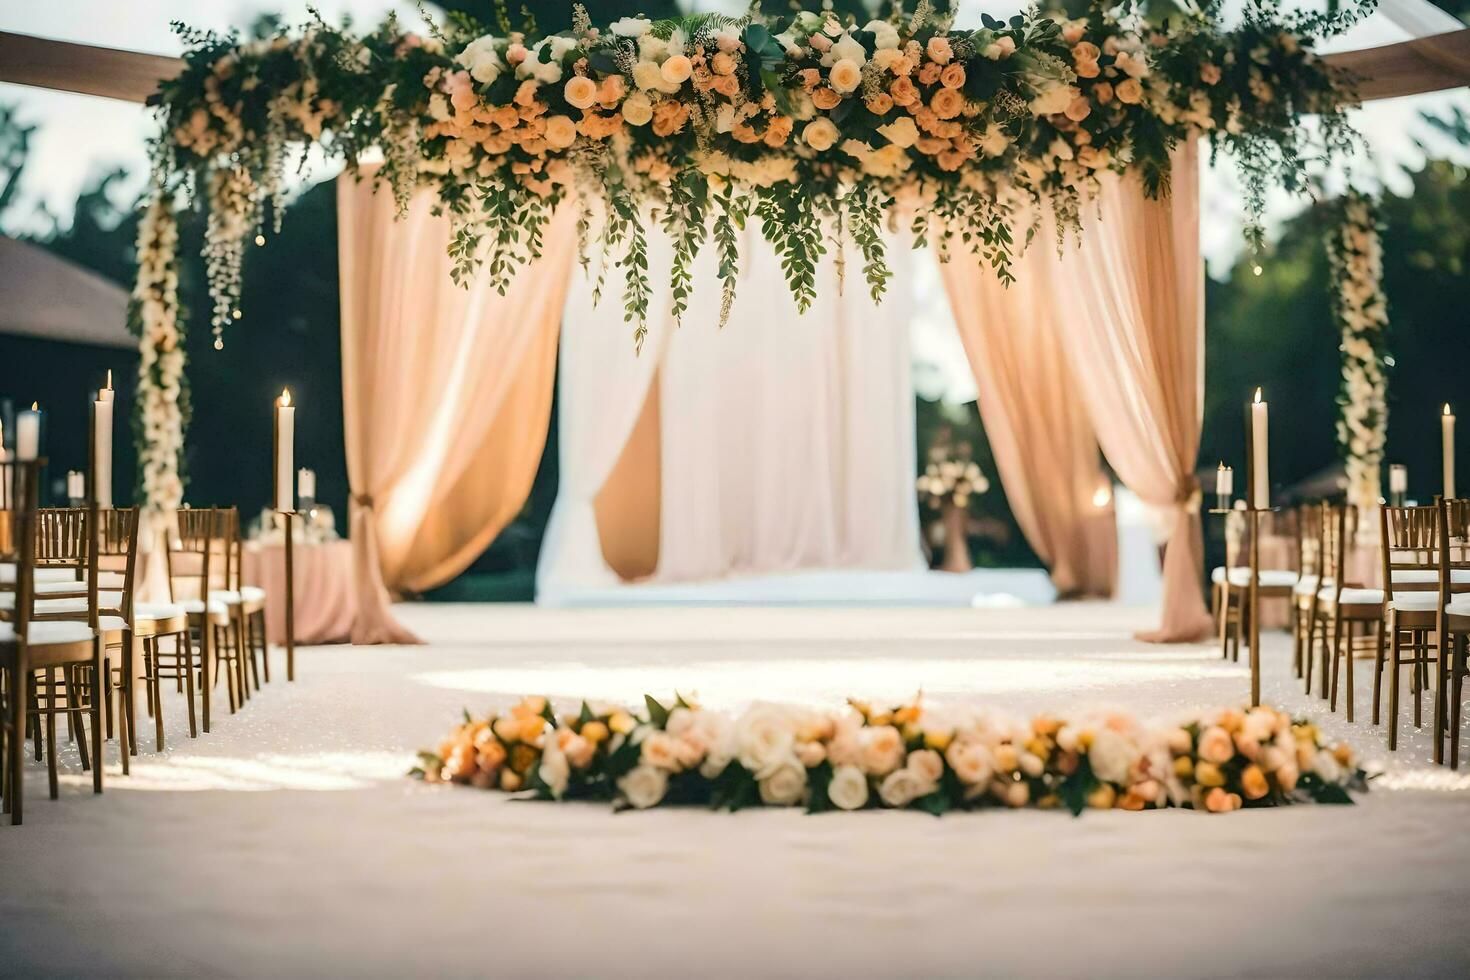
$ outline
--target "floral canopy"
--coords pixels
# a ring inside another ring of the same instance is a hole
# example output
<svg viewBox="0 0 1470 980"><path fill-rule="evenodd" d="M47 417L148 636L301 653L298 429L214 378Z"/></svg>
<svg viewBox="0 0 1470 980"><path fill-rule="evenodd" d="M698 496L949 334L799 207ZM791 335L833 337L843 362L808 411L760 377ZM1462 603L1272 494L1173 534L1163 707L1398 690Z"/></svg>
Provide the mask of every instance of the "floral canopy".
<svg viewBox="0 0 1470 980"><path fill-rule="evenodd" d="M282 220L289 161L315 145L354 171L371 155L383 158L372 179L386 184L403 210L417 186L430 185L453 225L454 278L486 275L499 289L540 252L543 229L558 206L575 206L584 266L596 241L598 289L610 268L621 274L623 315L641 344L651 293L647 237L654 224L674 243L669 284L675 318L688 306L693 255L713 239L727 313L739 278L739 230L753 224L776 253L800 309L816 296L816 264L830 245L850 238L860 249L863 277L876 300L889 282L881 226L902 220L944 260L961 250L1011 279L1011 259L1031 241L1041 207L1055 215L1059 236L1072 234L1106 171L1133 173L1152 197L1168 193L1170 151L1182 139L1198 135L1236 160L1246 195L1249 238L1256 244L1266 188L1305 190L1308 165L1354 144L1344 109L1353 102L1352 79L1316 56L1316 42L1350 26L1372 9L1372 2L1329 4L1324 12L1282 11L1268 0L1248 0L1238 27L1219 26L1220 0L1203 0L1160 20L1139 0L1095 1L1075 20L1036 9L962 29L923 0L864 23L825 12L734 18L710 14L658 21L632 17L599 28L578 5L571 30L543 36L531 22L515 26L501 3L491 25L458 15L420 35L390 19L364 35L318 21L251 41L176 27L186 42L185 69L152 99L163 127L154 154L154 196L141 229L135 321L143 336L144 491L150 506L167 510L183 497L176 463L186 414L173 209L182 196L208 205L207 260L216 348L238 309L244 248Z"/></svg>

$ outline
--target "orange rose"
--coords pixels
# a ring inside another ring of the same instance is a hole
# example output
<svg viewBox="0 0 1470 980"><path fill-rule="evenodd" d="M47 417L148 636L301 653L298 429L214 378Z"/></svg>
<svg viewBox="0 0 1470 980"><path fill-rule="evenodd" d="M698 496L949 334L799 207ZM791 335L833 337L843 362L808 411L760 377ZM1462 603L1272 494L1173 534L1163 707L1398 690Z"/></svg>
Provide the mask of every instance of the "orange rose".
<svg viewBox="0 0 1470 980"><path fill-rule="evenodd" d="M1085 96L1080 96L1074 98L1065 111L1066 117L1074 122L1080 122L1086 118L1090 114L1091 110L1090 104Z"/></svg>
<svg viewBox="0 0 1470 980"><path fill-rule="evenodd" d="M738 77L734 75L721 75L715 77L711 87L713 91L728 98L733 98L738 94L740 86Z"/></svg>
<svg viewBox="0 0 1470 980"><path fill-rule="evenodd" d="M1107 82L1100 82L1092 87L1092 93L1094 97L1100 105L1105 105L1112 101L1114 94L1113 86Z"/></svg>
<svg viewBox="0 0 1470 980"><path fill-rule="evenodd" d="M952 150L948 150L937 155L936 159L939 166L942 170L949 171L957 171L963 163L965 159L965 154Z"/></svg>
<svg viewBox="0 0 1470 980"><path fill-rule="evenodd" d="M519 125L520 115L514 106L504 106L494 110L492 117L494 124L503 130L512 129Z"/></svg>
<svg viewBox="0 0 1470 980"><path fill-rule="evenodd" d="M1078 61L1075 66L1075 71L1078 76L1082 78L1092 78L1097 77L1100 73L1100 67L1096 61Z"/></svg>
<svg viewBox="0 0 1470 980"><path fill-rule="evenodd" d="M1241 787L1245 798L1253 800L1260 799L1269 792L1269 787L1266 777L1259 766L1253 764L1246 767L1241 773Z"/></svg>
<svg viewBox="0 0 1470 980"><path fill-rule="evenodd" d="M730 54L723 52L719 52L714 55L710 62L710 67L713 72L718 75L730 75L734 73L736 69L736 61Z"/></svg>
<svg viewBox="0 0 1470 980"><path fill-rule="evenodd" d="M934 62L929 62L924 64L919 73L919 82L924 85L934 85L939 79L944 67Z"/></svg>
<svg viewBox="0 0 1470 980"><path fill-rule="evenodd" d="M964 85L966 78L965 70L962 64L956 62L945 67L940 76L940 83L947 88L958 89Z"/></svg>
<svg viewBox="0 0 1470 980"><path fill-rule="evenodd" d="M906 77L899 77L891 84L889 92L895 104L901 106L908 106L914 104L919 98L918 90L912 81Z"/></svg>
<svg viewBox="0 0 1470 980"><path fill-rule="evenodd" d="M885 93L880 92L864 101L868 110L875 115L881 116L885 115L892 110L894 104L892 97Z"/></svg>
<svg viewBox="0 0 1470 980"><path fill-rule="evenodd" d="M841 101L841 97L833 89L823 86L813 90L812 97L813 104L819 109L824 110L834 109Z"/></svg>
<svg viewBox="0 0 1470 980"><path fill-rule="evenodd" d="M1115 93L1118 99L1125 104L1140 104L1143 98L1143 89L1141 84L1136 78L1126 78L1116 86Z"/></svg>
<svg viewBox="0 0 1470 980"><path fill-rule="evenodd" d="M934 94L929 105L939 119L951 119L959 115L964 105L964 97L958 90L950 88L943 88Z"/></svg>
<svg viewBox="0 0 1470 980"><path fill-rule="evenodd" d="M821 81L821 76L819 71L814 68L807 68L802 70L797 74L805 88L809 91L813 90Z"/></svg>
<svg viewBox="0 0 1470 980"><path fill-rule="evenodd" d="M922 137L917 141L916 145L920 152L930 155L934 155L951 150L950 144L947 140L931 137Z"/></svg>
<svg viewBox="0 0 1470 980"><path fill-rule="evenodd" d="M602 81L599 93L598 100L602 107L609 109L614 108L626 93L626 85L621 75L611 75Z"/></svg>
<svg viewBox="0 0 1470 980"><path fill-rule="evenodd" d="M1091 42L1081 41L1072 47L1071 52L1075 62L1096 62L1102 53L1099 47Z"/></svg>

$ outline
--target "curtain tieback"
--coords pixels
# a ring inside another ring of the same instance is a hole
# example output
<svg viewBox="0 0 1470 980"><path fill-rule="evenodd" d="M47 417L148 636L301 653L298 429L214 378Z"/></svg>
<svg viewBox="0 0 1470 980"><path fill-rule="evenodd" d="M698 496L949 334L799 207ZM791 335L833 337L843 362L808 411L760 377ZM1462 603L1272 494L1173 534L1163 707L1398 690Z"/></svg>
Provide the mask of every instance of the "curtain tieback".
<svg viewBox="0 0 1470 980"><path fill-rule="evenodd" d="M372 510L375 505L373 496L369 494L352 494L351 499L352 503L361 508Z"/></svg>
<svg viewBox="0 0 1470 980"><path fill-rule="evenodd" d="M1182 509L1190 511L1198 510L1203 501L1203 492L1199 481L1195 476L1190 476L1182 484L1176 497L1176 504Z"/></svg>

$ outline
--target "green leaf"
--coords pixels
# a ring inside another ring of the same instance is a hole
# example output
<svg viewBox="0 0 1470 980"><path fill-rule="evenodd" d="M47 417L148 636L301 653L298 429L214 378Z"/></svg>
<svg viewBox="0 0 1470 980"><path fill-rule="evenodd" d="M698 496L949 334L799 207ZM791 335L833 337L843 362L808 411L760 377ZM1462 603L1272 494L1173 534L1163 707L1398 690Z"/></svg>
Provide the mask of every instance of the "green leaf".
<svg viewBox="0 0 1470 980"><path fill-rule="evenodd" d="M655 726L661 729L665 727L670 713L668 709L650 695L645 694L645 700L649 713L649 720Z"/></svg>

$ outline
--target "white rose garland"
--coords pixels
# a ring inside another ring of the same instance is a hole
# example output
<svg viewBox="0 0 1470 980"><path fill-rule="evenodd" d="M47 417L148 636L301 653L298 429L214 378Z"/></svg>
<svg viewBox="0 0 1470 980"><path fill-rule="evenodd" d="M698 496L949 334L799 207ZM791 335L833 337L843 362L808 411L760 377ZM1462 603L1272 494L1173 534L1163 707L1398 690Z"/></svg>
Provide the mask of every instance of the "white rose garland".
<svg viewBox="0 0 1470 980"><path fill-rule="evenodd" d="M140 425L139 458L143 507L152 517L177 509L182 505L184 487L180 469L187 407L183 335L179 318L177 249L178 227L170 201L161 193L153 196L140 221L138 237L138 274L133 293L133 318L139 338L140 357L137 408Z"/></svg>
<svg viewBox="0 0 1470 980"><path fill-rule="evenodd" d="M1332 286L1332 311L1342 335L1342 383L1338 401L1342 411L1337 424L1337 437L1346 465L1348 502L1364 511L1376 508L1381 492L1380 474L1386 440L1388 412L1386 398L1385 335L1388 324L1387 301L1382 289L1382 249L1377 204L1366 195L1351 191L1343 201L1341 223L1328 234L1327 249Z"/></svg>

